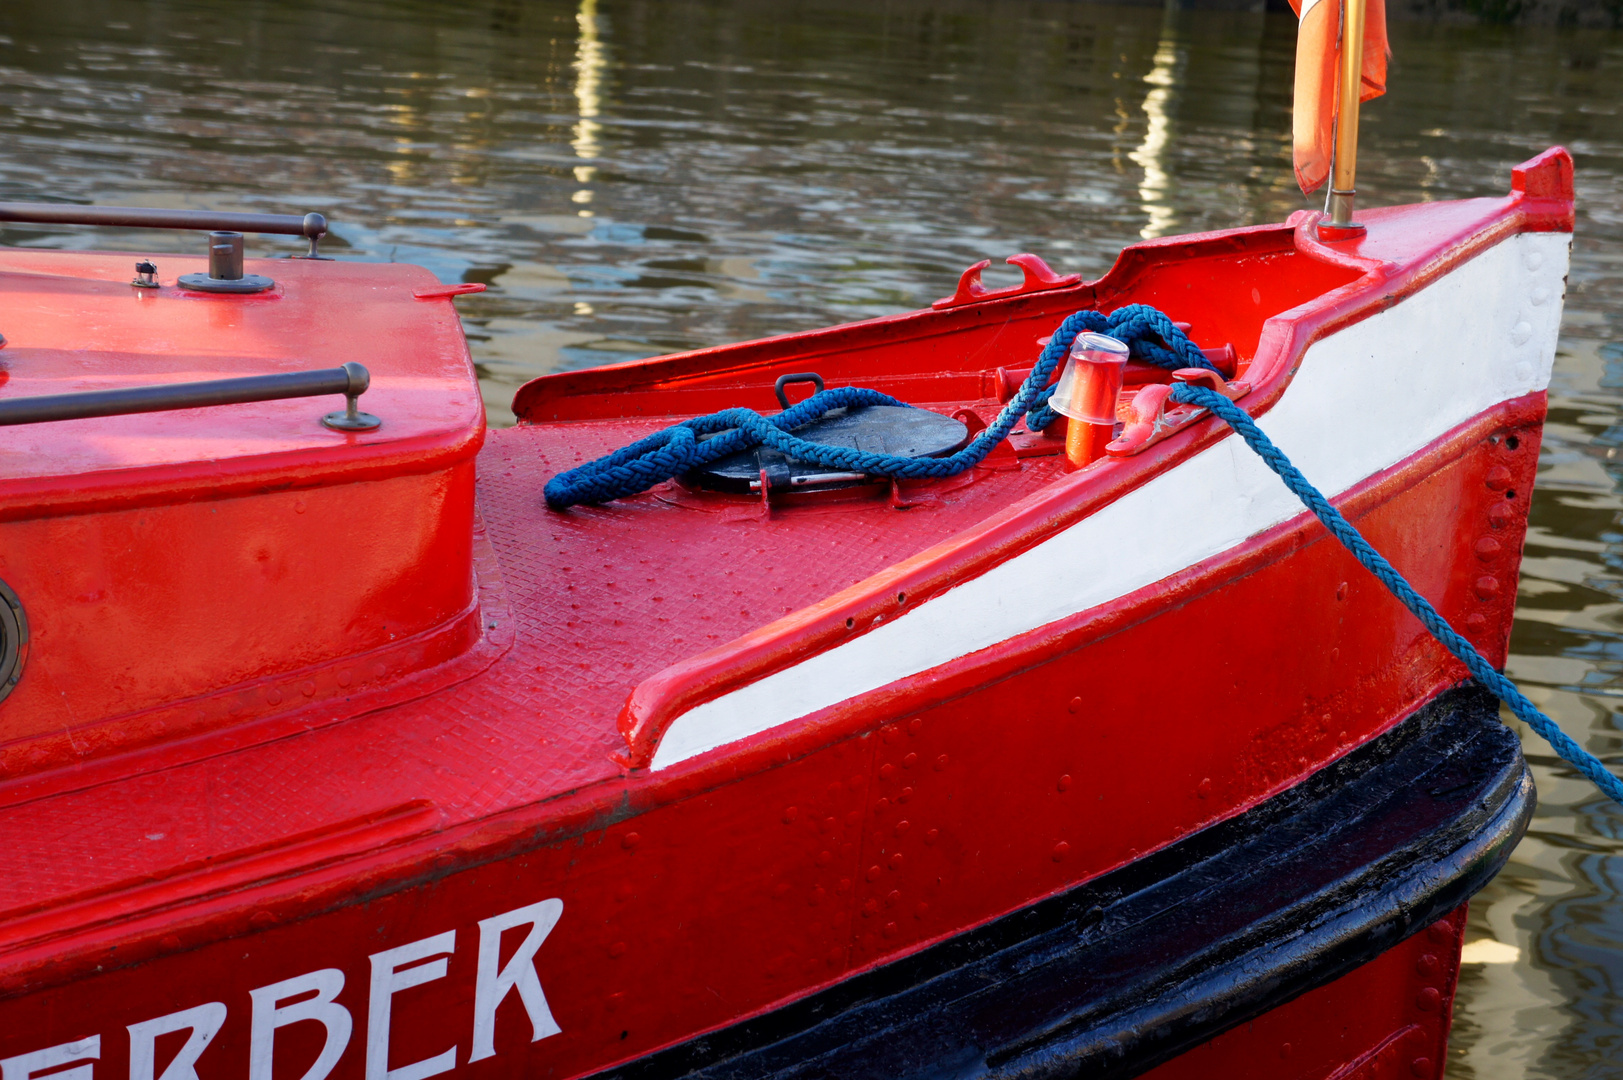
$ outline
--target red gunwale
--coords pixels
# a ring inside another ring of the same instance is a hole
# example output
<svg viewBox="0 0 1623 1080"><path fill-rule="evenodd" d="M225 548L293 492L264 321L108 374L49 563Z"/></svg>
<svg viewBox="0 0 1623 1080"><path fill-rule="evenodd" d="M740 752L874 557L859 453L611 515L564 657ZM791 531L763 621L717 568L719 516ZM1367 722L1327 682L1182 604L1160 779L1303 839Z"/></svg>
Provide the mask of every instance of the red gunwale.
<svg viewBox="0 0 1623 1080"><path fill-rule="evenodd" d="M871 727L875 714L898 716L917 713L1148 621L1326 539L1315 518L1306 512L1175 574L1084 611L744 740L715 748L653 774L640 774L662 789L655 804L676 800L791 760ZM1545 415L1547 395L1542 392L1508 401L1453 429L1422 451L1362 481L1336 500L1337 508L1355 524L1372 509L1425 482L1433 473L1459 460L1490 436L1539 424ZM1375 735L1469 675L1466 670L1393 601L1383 617L1404 622L1411 637L1425 642L1429 660L1443 679L1419 696L1381 705L1395 710ZM1500 597L1490 619L1468 636L1492 663L1503 667L1515 597ZM1236 804L1233 813L1252 807L1291 785L1283 781ZM1451 583L1456 594L1465 591L1464 579ZM1400 573L1425 569L1399 566Z"/></svg>
<svg viewBox="0 0 1623 1080"><path fill-rule="evenodd" d="M895 595L905 593L909 605L919 604L1023 552L1229 435L1226 425L1210 418L1179 438L1170 439L1133 458L1109 460L1058 480L976 526L852 588L643 680L629 695L618 722L627 742L626 766L647 768L665 731L677 716L700 704L867 632L896 610ZM1298 213L1290 225L1296 249L1322 261L1360 272L1359 279L1266 321L1245 377L1255 386L1243 405L1254 415L1262 415L1280 399L1308 347L1317 340L1390 307L1512 234L1524 231L1570 231L1572 204L1529 193L1549 189L1570 191L1571 161L1563 150L1551 150L1514 171L1512 194L1502 199L1478 199L1455 204L1439 223L1434 206L1386 208L1365 215L1370 224L1413 221L1425 228L1373 231L1372 239L1330 246L1316 240L1313 213ZM1108 310L1130 295L1131 283L1155 258L1221 245L1241 247L1282 227L1269 226L1227 234L1206 234L1155 241L1128 248L1108 275L1093 285L1039 294L1052 307L1062 293L1075 305L1096 304ZM725 362L727 350L709 351L614 369L627 388L695 369L701 360ZM896 323L940 318L933 313L917 313L840 328L850 338L889 332ZM987 308L1027 303L1023 297L988 303Z"/></svg>

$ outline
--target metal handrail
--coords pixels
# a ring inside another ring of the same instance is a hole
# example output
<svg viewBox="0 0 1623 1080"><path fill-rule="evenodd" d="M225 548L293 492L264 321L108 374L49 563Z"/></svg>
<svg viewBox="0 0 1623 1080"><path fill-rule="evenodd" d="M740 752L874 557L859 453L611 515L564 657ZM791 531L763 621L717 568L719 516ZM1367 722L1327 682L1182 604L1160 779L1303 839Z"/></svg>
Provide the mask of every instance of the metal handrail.
<svg viewBox="0 0 1623 1080"><path fill-rule="evenodd" d="M342 430L368 430L378 426L377 419L357 410L358 397L369 387L370 376L365 366L351 362L341 367L248 377L0 399L0 426L15 425L336 394L346 395L347 410L322 418L327 425Z"/></svg>
<svg viewBox="0 0 1623 1080"><path fill-rule="evenodd" d="M301 236L310 240L310 255L315 255L317 242L329 231L326 218L321 213L308 213L303 216L81 205L48 203L0 202L0 222L223 231Z"/></svg>

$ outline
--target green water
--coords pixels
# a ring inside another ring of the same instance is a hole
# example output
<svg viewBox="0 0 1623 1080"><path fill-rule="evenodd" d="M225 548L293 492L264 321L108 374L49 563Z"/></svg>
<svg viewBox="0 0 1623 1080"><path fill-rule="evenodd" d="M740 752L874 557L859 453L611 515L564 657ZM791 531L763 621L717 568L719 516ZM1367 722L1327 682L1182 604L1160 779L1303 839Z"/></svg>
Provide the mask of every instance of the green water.
<svg viewBox="0 0 1623 1080"><path fill-rule="evenodd" d="M117 204L327 212L337 225L325 248L343 258L420 262L448 281L487 281L490 292L459 301L495 423L522 381L543 372L738 340L915 308L950 291L960 269L980 258L1034 250L1062 272L1102 273L1122 244L1144 237L1278 220L1307 204L1291 183L1287 148L1294 22L1287 16L1001 0L877 0L328 2L7 0L0 4L0 199L59 198ZM1623 34L1395 23L1391 94L1366 108L1360 197L1377 204L1503 193L1511 165L1559 142L1578 160L1578 235L1509 672L1569 731L1623 769L1616 706L1623 691ZM1609 1077L1623 1052L1623 816L1530 741L1542 801L1531 831L1504 872L1472 906L1472 956L1461 982L1450 1077ZM191 235L4 228L0 243L168 251L198 248ZM289 241L250 238L250 252L291 252Z"/></svg>

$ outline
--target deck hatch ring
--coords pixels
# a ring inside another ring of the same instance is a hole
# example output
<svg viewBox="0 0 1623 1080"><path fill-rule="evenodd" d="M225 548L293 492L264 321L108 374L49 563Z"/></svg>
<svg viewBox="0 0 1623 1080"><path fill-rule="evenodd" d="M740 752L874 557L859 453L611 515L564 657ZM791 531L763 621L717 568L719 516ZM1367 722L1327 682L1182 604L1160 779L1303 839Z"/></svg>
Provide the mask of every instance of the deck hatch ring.
<svg viewBox="0 0 1623 1080"><path fill-rule="evenodd" d="M0 701L10 694L19 681L26 657L29 638L27 619L19 599L14 591L4 582L0 580Z"/></svg>

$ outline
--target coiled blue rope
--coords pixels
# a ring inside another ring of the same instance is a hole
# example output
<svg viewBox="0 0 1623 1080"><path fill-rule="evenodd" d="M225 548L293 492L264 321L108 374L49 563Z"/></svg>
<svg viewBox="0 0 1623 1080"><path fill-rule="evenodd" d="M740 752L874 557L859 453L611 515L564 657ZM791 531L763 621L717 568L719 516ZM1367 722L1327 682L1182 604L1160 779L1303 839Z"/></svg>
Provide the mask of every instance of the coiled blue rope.
<svg viewBox="0 0 1623 1080"><path fill-rule="evenodd" d="M1049 382L1081 331L1105 332L1128 344L1131 356L1170 370L1191 367L1214 369L1201 351L1159 310L1142 304L1123 307L1107 316L1092 310L1069 315L1055 332L1020 389L989 428L953 455L939 458L912 458L815 443L795 436L790 432L835 409L879 405L911 407L891 396L869 389L847 387L821 391L779 414L767 418L748 408L733 408L683 422L552 478L543 489L547 504L556 511L578 504L595 504L638 493L671 478L756 445L767 445L796 460L838 470L905 479L938 478L956 475L980 463L1024 415L1029 430L1039 431L1057 416L1046 404Z"/></svg>
<svg viewBox="0 0 1623 1080"><path fill-rule="evenodd" d="M1546 740L1559 756L1573 766L1616 803L1623 807L1623 783L1598 759L1569 737L1484 658L1468 640L1456 633L1436 609L1403 578L1322 495L1256 425L1250 416L1227 398L1206 386L1179 384L1172 393L1172 400L1206 408L1226 422L1368 571L1372 573L1469 671L1476 681L1497 695L1521 720Z"/></svg>

